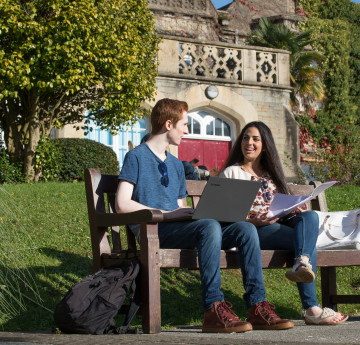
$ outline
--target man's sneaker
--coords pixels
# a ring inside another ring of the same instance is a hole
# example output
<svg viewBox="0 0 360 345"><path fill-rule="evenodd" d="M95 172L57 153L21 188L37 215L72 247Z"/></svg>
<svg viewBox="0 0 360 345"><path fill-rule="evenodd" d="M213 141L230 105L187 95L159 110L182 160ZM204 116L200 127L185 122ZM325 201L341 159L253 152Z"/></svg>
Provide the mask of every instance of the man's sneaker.
<svg viewBox="0 0 360 345"><path fill-rule="evenodd" d="M280 330L289 329L295 327L292 321L286 319L282 319L274 312L275 306L270 304L266 301L262 301L248 309L247 316L247 321L251 323L254 330Z"/></svg>
<svg viewBox="0 0 360 345"><path fill-rule="evenodd" d="M238 317L231 309L232 305L228 302L215 302L212 307L204 313L204 319L202 328L202 332L207 333L223 333L242 332L251 331L252 327L250 323L244 321L240 321Z"/></svg>

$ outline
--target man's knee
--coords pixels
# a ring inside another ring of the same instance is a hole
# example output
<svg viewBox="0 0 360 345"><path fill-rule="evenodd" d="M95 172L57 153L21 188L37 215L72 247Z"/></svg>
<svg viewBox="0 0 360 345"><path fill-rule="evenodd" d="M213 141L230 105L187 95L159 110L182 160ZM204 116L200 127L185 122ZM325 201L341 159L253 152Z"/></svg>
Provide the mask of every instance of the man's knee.
<svg viewBox="0 0 360 345"><path fill-rule="evenodd" d="M247 222L238 222L240 223L236 223L237 228L237 232L238 238L242 239L242 243L247 242L251 242L258 245L259 241L257 230L255 226L251 223Z"/></svg>
<svg viewBox="0 0 360 345"><path fill-rule="evenodd" d="M197 220L200 232L202 236L208 238L206 239L210 239L221 242L222 236L222 232L220 224L216 220L210 219Z"/></svg>

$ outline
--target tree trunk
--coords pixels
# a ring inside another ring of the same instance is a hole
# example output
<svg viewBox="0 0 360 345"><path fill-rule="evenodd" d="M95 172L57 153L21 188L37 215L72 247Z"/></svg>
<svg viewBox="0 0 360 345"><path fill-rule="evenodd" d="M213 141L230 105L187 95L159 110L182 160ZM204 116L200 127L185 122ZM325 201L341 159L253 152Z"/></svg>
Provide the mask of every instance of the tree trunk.
<svg viewBox="0 0 360 345"><path fill-rule="evenodd" d="M12 162L14 162L23 161L23 153L24 147L22 137L22 132L18 130L17 126L16 125L6 126L6 123L3 129L4 131L4 139L8 153L10 154L10 158Z"/></svg>
<svg viewBox="0 0 360 345"><path fill-rule="evenodd" d="M28 132L28 139L25 145L24 156L24 161L23 170L26 183L32 180L36 180L34 165L34 158L36 146L37 146L40 139L40 129L39 124L37 120L33 120L29 123ZM37 180L38 178L40 176L37 176Z"/></svg>
<svg viewBox="0 0 360 345"><path fill-rule="evenodd" d="M35 151L39 142L41 135L49 135L52 123L51 118L40 119L40 108L37 97L32 95L18 102L27 106L23 108L14 102L13 103L9 102L9 106L8 111L3 118L1 124L4 134L5 143L9 154L13 162L21 162L22 164L25 181L33 181L37 182L40 176L40 171L35 171L34 162ZM20 112L22 113L21 119L14 121Z"/></svg>

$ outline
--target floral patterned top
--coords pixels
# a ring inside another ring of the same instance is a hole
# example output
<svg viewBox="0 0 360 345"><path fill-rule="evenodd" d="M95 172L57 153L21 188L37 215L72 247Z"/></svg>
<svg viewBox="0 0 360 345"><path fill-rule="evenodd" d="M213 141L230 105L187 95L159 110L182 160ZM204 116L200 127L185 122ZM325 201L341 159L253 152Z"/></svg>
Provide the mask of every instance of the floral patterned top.
<svg viewBox="0 0 360 345"><path fill-rule="evenodd" d="M266 172L261 178L252 175L241 168L238 163L226 168L222 173L221 171L220 177L240 179L246 180L257 181L261 181L262 183L261 187L258 192L253 204L248 214L247 219L255 218L258 214L262 214L267 213L274 196L277 192L277 188Z"/></svg>
<svg viewBox="0 0 360 345"><path fill-rule="evenodd" d="M276 187L272 180L265 176L260 178L255 176L251 175L251 181L261 181L261 186L259 190L252 206L247 217L249 219L254 218L259 214L266 214L268 211L273 198L277 191Z"/></svg>

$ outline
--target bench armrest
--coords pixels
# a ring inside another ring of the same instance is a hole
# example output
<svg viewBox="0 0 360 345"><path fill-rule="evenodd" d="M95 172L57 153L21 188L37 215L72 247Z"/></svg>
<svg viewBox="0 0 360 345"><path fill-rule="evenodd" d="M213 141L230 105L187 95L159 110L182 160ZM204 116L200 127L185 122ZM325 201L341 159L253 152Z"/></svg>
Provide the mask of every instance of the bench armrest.
<svg viewBox="0 0 360 345"><path fill-rule="evenodd" d="M134 211L136 212L118 214L114 213L109 214L97 213L96 220L97 226L104 227L113 226L117 226L133 224L148 223L156 223L164 221L164 215L160 210L154 209L143 209L145 210Z"/></svg>

